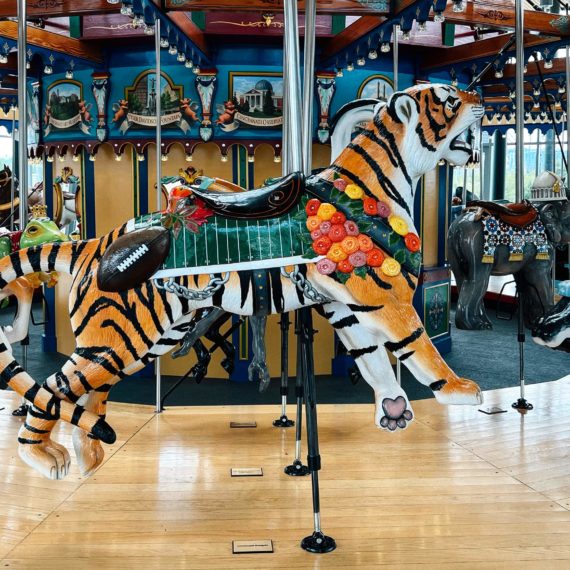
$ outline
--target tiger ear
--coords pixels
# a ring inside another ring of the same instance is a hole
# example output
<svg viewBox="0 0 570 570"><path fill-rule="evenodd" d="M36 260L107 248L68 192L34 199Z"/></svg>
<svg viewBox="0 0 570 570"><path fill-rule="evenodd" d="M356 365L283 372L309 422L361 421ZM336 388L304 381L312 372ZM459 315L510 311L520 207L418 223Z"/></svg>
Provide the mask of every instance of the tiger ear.
<svg viewBox="0 0 570 570"><path fill-rule="evenodd" d="M408 124L415 122L419 114L419 106L417 101L407 93L399 92L391 96L388 102L388 111L393 120L399 123Z"/></svg>

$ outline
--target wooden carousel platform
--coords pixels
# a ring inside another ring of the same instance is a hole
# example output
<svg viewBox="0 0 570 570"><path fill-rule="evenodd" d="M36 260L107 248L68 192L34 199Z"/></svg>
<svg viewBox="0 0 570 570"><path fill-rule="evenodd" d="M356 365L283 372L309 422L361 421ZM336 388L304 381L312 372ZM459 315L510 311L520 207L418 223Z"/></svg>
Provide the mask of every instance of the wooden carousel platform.
<svg viewBox="0 0 570 570"><path fill-rule="evenodd" d="M0 549L3 567L36 569L95 568L378 568L384 566L415 568L570 568L570 375L560 381L530 386L526 394L536 409L523 417L509 408L519 393L513 388L486 393L486 403L500 403L509 412L489 417L472 408L444 408L431 399L415 403L416 421L407 431L394 435L376 430L371 405L321 405L318 412L324 470L321 474L323 527L337 540L338 550L326 555L311 555L299 549L299 540L312 530L310 478L289 478L281 468L292 460L294 431L271 427L279 406L242 407L172 408L157 417L149 407L112 403L109 418L119 435L118 443L107 450L106 463L89 479L82 479L75 467L67 480L55 483L42 478L20 462L16 450L16 436L20 421L9 414L19 401L12 393L0 392L0 482ZM274 540L274 554L232 555L232 539L270 539ZM263 467L263 478L230 478L231 467ZM230 420L257 420L258 429L229 429ZM56 438L71 449L70 428L62 425Z"/></svg>

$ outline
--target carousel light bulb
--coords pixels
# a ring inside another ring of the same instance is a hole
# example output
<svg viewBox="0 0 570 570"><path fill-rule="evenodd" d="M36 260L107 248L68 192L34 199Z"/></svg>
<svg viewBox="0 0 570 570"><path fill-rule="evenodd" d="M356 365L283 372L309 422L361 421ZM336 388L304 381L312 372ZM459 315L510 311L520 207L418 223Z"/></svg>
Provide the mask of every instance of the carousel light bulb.
<svg viewBox="0 0 570 570"><path fill-rule="evenodd" d="M445 22L445 17L442 11L436 11L434 14L434 19L433 17L434 22L438 23L442 23Z"/></svg>
<svg viewBox="0 0 570 570"><path fill-rule="evenodd" d="M94 154L90 154L89 157L89 161L91 162L95 162L96 160L96 156Z"/></svg>
<svg viewBox="0 0 570 570"><path fill-rule="evenodd" d="M44 68L44 74L49 75L50 75L53 73L53 69L51 65L45 65Z"/></svg>
<svg viewBox="0 0 570 570"><path fill-rule="evenodd" d="M144 31L145 34L151 36L152 34L153 36L155 32L154 25L151 25L145 24Z"/></svg>
<svg viewBox="0 0 570 570"><path fill-rule="evenodd" d="M66 79L73 79L74 75L73 70L71 69L67 69L65 75Z"/></svg>
<svg viewBox="0 0 570 570"><path fill-rule="evenodd" d="M405 30L407 31L402 31L402 35L401 39L406 41L411 39L411 34L409 30Z"/></svg>
<svg viewBox="0 0 570 570"><path fill-rule="evenodd" d="M3 53L1 54L0 55L0 64L4 64L8 63L8 58L7 54Z"/></svg>
<svg viewBox="0 0 570 570"><path fill-rule="evenodd" d="M222 154L221 157L221 161L224 162L228 162L228 156L224 154Z"/></svg>
<svg viewBox="0 0 570 570"><path fill-rule="evenodd" d="M192 70L195 75L196 73L196 75L200 73L200 67L196 64L193 68Z"/></svg>
<svg viewBox="0 0 570 570"><path fill-rule="evenodd" d="M366 62L364 56L363 58L362 56L357 59L357 65L360 66L364 66Z"/></svg>
<svg viewBox="0 0 570 570"><path fill-rule="evenodd" d="M29 70L31 69L31 62L28 60L26 63L26 69Z"/></svg>
<svg viewBox="0 0 570 570"><path fill-rule="evenodd" d="M536 109L540 108L540 104L539 101L534 101L533 106L534 109Z"/></svg>
<svg viewBox="0 0 570 570"><path fill-rule="evenodd" d="M515 99L516 95L516 92L514 90L510 90L508 95L510 99Z"/></svg>
<svg viewBox="0 0 570 570"><path fill-rule="evenodd" d="M542 120L546 119L547 115L545 111L543 111L545 110L541 111L540 116Z"/></svg>
<svg viewBox="0 0 570 570"><path fill-rule="evenodd" d="M421 21L423 22L418 22L418 31L421 32L426 32L427 30L427 22L425 21Z"/></svg>
<svg viewBox="0 0 570 570"><path fill-rule="evenodd" d="M454 0L453 3L453 12L458 13L464 12L466 6L464 0Z"/></svg>
<svg viewBox="0 0 570 570"><path fill-rule="evenodd" d="M341 78L339 77L343 77L343 69L339 67L336 72L336 77Z"/></svg>
<svg viewBox="0 0 570 570"><path fill-rule="evenodd" d="M438 163L438 165L442 166L445 165L445 159L440 159Z"/></svg>
<svg viewBox="0 0 570 570"><path fill-rule="evenodd" d="M350 61L347 65L347 68L346 68L348 72L352 72L354 69L354 64L351 62Z"/></svg>
<svg viewBox="0 0 570 570"><path fill-rule="evenodd" d="M160 47L163 48L168 48L169 46L169 42L167 38L165 37L161 37L160 42Z"/></svg>
<svg viewBox="0 0 570 570"><path fill-rule="evenodd" d="M390 52L390 46L389 42L383 42L381 45L381 51L382 53L386 53Z"/></svg>
<svg viewBox="0 0 570 570"><path fill-rule="evenodd" d="M186 154L185 158L186 162L191 162L193 161L193 157L192 154Z"/></svg>
<svg viewBox="0 0 570 570"><path fill-rule="evenodd" d="M564 94L566 91L566 89L564 85L560 85L558 88L558 93L560 94Z"/></svg>
<svg viewBox="0 0 570 570"><path fill-rule="evenodd" d="M523 68L523 72L526 74L528 70L527 67L526 63Z"/></svg>
<svg viewBox="0 0 570 570"><path fill-rule="evenodd" d="M276 163L280 163L281 161L281 156L279 155L275 155L274 158L274 162Z"/></svg>
<svg viewBox="0 0 570 570"><path fill-rule="evenodd" d="M184 53L182 52L178 52L177 59L177 61L182 63L185 62L186 58Z"/></svg>
<svg viewBox="0 0 570 570"><path fill-rule="evenodd" d="M58 157L58 161L60 162L64 162L65 161L65 157L63 155L59 155Z"/></svg>
<svg viewBox="0 0 570 570"><path fill-rule="evenodd" d="M194 68L193 67L193 63L190 59L186 59L185 62L185 68L190 69Z"/></svg>
<svg viewBox="0 0 570 570"><path fill-rule="evenodd" d="M452 77L451 84L452 86L456 86L458 85L458 81L456 77L454 77L453 79Z"/></svg>
<svg viewBox="0 0 570 570"><path fill-rule="evenodd" d="M145 24L144 18L142 15L138 14L134 16L132 22L133 27L136 28L140 28L144 26Z"/></svg>
<svg viewBox="0 0 570 570"><path fill-rule="evenodd" d="M168 160L168 155L167 155L163 153L162 155L161 153L161 161L163 162L167 162Z"/></svg>
<svg viewBox="0 0 570 570"><path fill-rule="evenodd" d="M76 154L75 153L72 157L72 161L75 162L79 162L79 156Z"/></svg>
<svg viewBox="0 0 570 570"><path fill-rule="evenodd" d="M499 79L503 77L503 70L501 69L496 69L495 74L495 78Z"/></svg>
<svg viewBox="0 0 570 570"><path fill-rule="evenodd" d="M124 16L128 16L132 15L132 7L123 3L120 9L120 14Z"/></svg>
<svg viewBox="0 0 570 570"><path fill-rule="evenodd" d="M122 155L118 154L115 155L115 160L118 162L122 161Z"/></svg>
<svg viewBox="0 0 570 570"><path fill-rule="evenodd" d="M143 162L145 161L145 157L144 154L140 153L137 153L137 161L139 162Z"/></svg>
<svg viewBox="0 0 570 570"><path fill-rule="evenodd" d="M537 97L540 96L540 89L535 87L533 90L533 96Z"/></svg>
<svg viewBox="0 0 570 570"><path fill-rule="evenodd" d="M368 57L370 60L374 60L378 58L378 53L376 49L370 49L368 52Z"/></svg>
<svg viewBox="0 0 570 570"><path fill-rule="evenodd" d="M54 157L52 155L48 155L46 159L48 161L46 162L53 163L54 161Z"/></svg>
<svg viewBox="0 0 570 570"><path fill-rule="evenodd" d="M544 62L544 68L547 69L552 69L553 67L553 63L552 59L545 59Z"/></svg>
<svg viewBox="0 0 570 570"><path fill-rule="evenodd" d="M253 163L255 160L254 155L248 155L248 161L249 163Z"/></svg>
<svg viewBox="0 0 570 570"><path fill-rule="evenodd" d="M168 53L171 55L175 55L178 53L178 49L177 48L174 44L170 44L169 46Z"/></svg>

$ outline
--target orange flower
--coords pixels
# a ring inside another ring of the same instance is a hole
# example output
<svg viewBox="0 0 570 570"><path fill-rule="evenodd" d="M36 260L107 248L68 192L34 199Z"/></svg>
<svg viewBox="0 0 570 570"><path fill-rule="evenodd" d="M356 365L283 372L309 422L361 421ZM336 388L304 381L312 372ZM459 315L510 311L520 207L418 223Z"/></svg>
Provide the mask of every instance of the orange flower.
<svg viewBox="0 0 570 570"><path fill-rule="evenodd" d="M363 208L365 213L371 216L374 216L378 214L378 208L376 199L375 199L371 197L365 197L363 200Z"/></svg>
<svg viewBox="0 0 570 570"><path fill-rule="evenodd" d="M346 253L350 255L350 254L354 253L359 250L360 246L357 238L353 236L347 236L341 241L341 246Z"/></svg>
<svg viewBox="0 0 570 570"><path fill-rule="evenodd" d="M345 260L348 256L343 250L339 243L333 243L329 250L328 249L327 258L336 263Z"/></svg>
<svg viewBox="0 0 570 570"><path fill-rule="evenodd" d="M337 268L340 272L345 273L350 273L354 270L354 266L347 260L343 260L339 262L338 263Z"/></svg>
<svg viewBox="0 0 570 570"><path fill-rule="evenodd" d="M178 186L174 188L173 188L170 194L173 197L180 197L178 198L186 197L190 196L192 193L190 189L190 188L182 186Z"/></svg>
<svg viewBox="0 0 570 570"><path fill-rule="evenodd" d="M346 217L344 213L336 211L333 215L330 220L332 224L342 224L346 221Z"/></svg>
<svg viewBox="0 0 570 570"><path fill-rule="evenodd" d="M338 224L333 224L327 236L334 242L341 242L347 235L345 230L344 225Z"/></svg>
<svg viewBox="0 0 570 570"><path fill-rule="evenodd" d="M305 207L305 210L308 216L312 216L316 215L319 208L321 204L320 200L316 199L312 199L307 202L307 203Z"/></svg>
<svg viewBox="0 0 570 570"><path fill-rule="evenodd" d="M319 217L315 215L316 216L311 216L307 217L306 226L310 233L311 232L315 230L320 228L321 221L322 221Z"/></svg>
<svg viewBox="0 0 570 570"><path fill-rule="evenodd" d="M374 247L374 245L371 239L367 235L363 234L359 234L357 238L359 243L359 250L365 253L370 252Z"/></svg>
<svg viewBox="0 0 570 570"><path fill-rule="evenodd" d="M312 247L315 252L319 255L325 255L329 250L332 244L331 240L326 236L322 236L313 242Z"/></svg>
<svg viewBox="0 0 570 570"><path fill-rule="evenodd" d="M317 214L323 221L330 220L337 210L335 206L329 203L322 203L318 209Z"/></svg>
<svg viewBox="0 0 570 570"><path fill-rule="evenodd" d="M373 267L377 267L381 266L385 258L384 254L381 250L377 248L373 248L368 252L367 257L367 265Z"/></svg>
<svg viewBox="0 0 570 570"><path fill-rule="evenodd" d="M408 233L404 238L405 244L408 250L412 252L418 252L421 248L421 240L416 234L412 233Z"/></svg>

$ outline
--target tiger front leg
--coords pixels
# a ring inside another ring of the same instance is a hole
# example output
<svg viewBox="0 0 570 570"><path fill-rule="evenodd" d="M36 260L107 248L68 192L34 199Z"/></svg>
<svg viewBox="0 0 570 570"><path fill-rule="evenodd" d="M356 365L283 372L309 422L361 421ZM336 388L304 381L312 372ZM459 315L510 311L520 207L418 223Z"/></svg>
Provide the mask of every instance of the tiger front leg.
<svg viewBox="0 0 570 570"><path fill-rule="evenodd" d="M339 303L331 303L326 305L323 313L335 329L340 339L346 348L349 355L353 357L364 379L374 389L375 399L375 423L379 428L394 431L407 428L414 417L411 405L406 394L397 381L390 361L385 349L378 341L378 336L374 334L362 326L359 321L360 316L358 312L353 312L346 306Z"/></svg>
<svg viewBox="0 0 570 570"><path fill-rule="evenodd" d="M377 332L384 341L384 347L398 357L408 368L417 380L431 389L440 404L462 404L473 405L482 404L483 398L479 386L473 381L458 377L450 368L429 339L415 310L411 305L400 304L399 306L387 305L377 311L362 315L363 324L368 328Z"/></svg>

